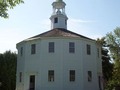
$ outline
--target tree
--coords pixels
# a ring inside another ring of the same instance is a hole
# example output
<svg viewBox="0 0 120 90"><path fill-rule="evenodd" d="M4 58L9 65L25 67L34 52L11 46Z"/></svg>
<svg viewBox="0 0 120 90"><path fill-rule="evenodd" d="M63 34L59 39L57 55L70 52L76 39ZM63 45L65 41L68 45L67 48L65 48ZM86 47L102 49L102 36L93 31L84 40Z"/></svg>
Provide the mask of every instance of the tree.
<svg viewBox="0 0 120 90"><path fill-rule="evenodd" d="M5 18L9 18L7 17L9 16L7 12L9 10L7 9L12 9L13 8L17 5L24 2L22 1L24 0L0 0L0 16Z"/></svg>
<svg viewBox="0 0 120 90"><path fill-rule="evenodd" d="M16 69L17 57L16 53L12 53L11 51L6 51L5 53L1 54L0 55L0 82L2 82L2 87L1 85L0 90L15 90L16 76Z"/></svg>
<svg viewBox="0 0 120 90"><path fill-rule="evenodd" d="M109 47L110 51L112 57L115 62L118 61L120 62L120 27L118 27L113 31L115 32L111 32L106 35L106 41Z"/></svg>
<svg viewBox="0 0 120 90"><path fill-rule="evenodd" d="M109 86L108 84L109 88L109 90L111 90L116 86L120 86L120 27L117 27L114 31L107 34L106 37L106 41L109 47L109 48L111 55L112 58L114 62L114 66L112 78L109 82Z"/></svg>
<svg viewBox="0 0 120 90"><path fill-rule="evenodd" d="M107 53L109 53L107 44L106 44L104 36L103 38L101 38L102 49L101 54L102 52L102 67L104 79L107 81L111 78L112 74L113 67L113 63L111 63L111 59L109 54Z"/></svg>
<svg viewBox="0 0 120 90"><path fill-rule="evenodd" d="M105 41L105 38L104 37L100 39L96 39L98 40L96 41L102 45L101 55L102 53L102 65L103 75L105 83L106 84L109 80L110 78L111 80L112 75L113 65L114 64L109 61L111 61L110 56L108 53L109 51L108 52L108 47Z"/></svg>

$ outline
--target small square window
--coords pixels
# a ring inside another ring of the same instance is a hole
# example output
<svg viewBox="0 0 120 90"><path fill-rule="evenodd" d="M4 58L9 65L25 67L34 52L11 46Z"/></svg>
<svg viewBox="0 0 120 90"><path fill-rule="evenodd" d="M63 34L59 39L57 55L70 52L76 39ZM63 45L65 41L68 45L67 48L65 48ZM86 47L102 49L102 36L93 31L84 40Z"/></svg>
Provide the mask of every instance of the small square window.
<svg viewBox="0 0 120 90"><path fill-rule="evenodd" d="M31 54L35 54L36 52L36 44L32 44L31 47Z"/></svg>
<svg viewBox="0 0 120 90"><path fill-rule="evenodd" d="M69 80L70 78L70 82L74 82L75 80L75 70L70 70L69 75L70 75Z"/></svg>
<svg viewBox="0 0 120 90"><path fill-rule="evenodd" d="M92 80L92 72L90 71L88 71L88 82L91 82Z"/></svg>
<svg viewBox="0 0 120 90"><path fill-rule="evenodd" d="M87 44L87 48L86 46L87 50L87 55L90 55L91 53L91 46Z"/></svg>
<svg viewBox="0 0 120 90"><path fill-rule="evenodd" d="M54 53L54 42L49 42L49 53Z"/></svg>
<svg viewBox="0 0 120 90"><path fill-rule="evenodd" d="M49 70L48 73L48 80L49 82L53 82L54 80L54 70Z"/></svg>
<svg viewBox="0 0 120 90"><path fill-rule="evenodd" d="M69 42L69 53L75 53L75 43L73 42Z"/></svg>

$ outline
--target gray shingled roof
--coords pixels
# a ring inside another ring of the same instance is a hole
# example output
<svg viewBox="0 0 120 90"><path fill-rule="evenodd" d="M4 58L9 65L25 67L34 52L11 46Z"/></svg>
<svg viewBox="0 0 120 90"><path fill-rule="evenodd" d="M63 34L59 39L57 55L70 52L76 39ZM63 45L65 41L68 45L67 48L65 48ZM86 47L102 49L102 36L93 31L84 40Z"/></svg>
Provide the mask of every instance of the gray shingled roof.
<svg viewBox="0 0 120 90"><path fill-rule="evenodd" d="M92 39L91 39L82 35L78 34L68 30L61 28L57 28L50 30L41 34L34 36L30 38L27 38L29 39L27 40L32 39L43 37L78 37L85 38L90 40L94 40Z"/></svg>

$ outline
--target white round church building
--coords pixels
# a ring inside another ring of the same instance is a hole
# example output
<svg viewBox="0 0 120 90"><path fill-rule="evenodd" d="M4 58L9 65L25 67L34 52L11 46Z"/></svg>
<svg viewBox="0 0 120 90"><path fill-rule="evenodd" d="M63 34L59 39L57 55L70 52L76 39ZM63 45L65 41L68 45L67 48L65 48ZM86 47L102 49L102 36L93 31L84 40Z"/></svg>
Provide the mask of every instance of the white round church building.
<svg viewBox="0 0 120 90"><path fill-rule="evenodd" d="M53 12L50 18L51 22L51 30L48 31L38 35L32 37L22 41L17 44L18 55L17 64L17 73L16 86L16 90L103 90L102 71L101 49L100 45L96 43L96 40L94 40L71 31L67 30L67 22L68 18L66 14L65 13L65 9L66 3L62 0L57 0L52 3L53 8Z"/></svg>

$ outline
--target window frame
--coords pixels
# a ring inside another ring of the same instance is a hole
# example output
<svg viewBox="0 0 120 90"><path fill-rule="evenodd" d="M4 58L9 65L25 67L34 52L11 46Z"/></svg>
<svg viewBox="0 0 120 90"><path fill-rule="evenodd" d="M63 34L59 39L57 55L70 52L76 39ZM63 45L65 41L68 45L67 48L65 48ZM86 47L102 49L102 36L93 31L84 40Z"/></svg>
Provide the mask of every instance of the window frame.
<svg viewBox="0 0 120 90"><path fill-rule="evenodd" d="M67 25L67 19L65 19L65 25Z"/></svg>
<svg viewBox="0 0 120 90"><path fill-rule="evenodd" d="M48 51L50 53L54 53L55 51L55 43L53 42L49 42Z"/></svg>
<svg viewBox="0 0 120 90"><path fill-rule="evenodd" d="M73 42L69 42L69 53L75 53L75 43Z"/></svg>
<svg viewBox="0 0 120 90"><path fill-rule="evenodd" d="M21 47L20 50L20 56L23 56L23 47Z"/></svg>
<svg viewBox="0 0 120 90"><path fill-rule="evenodd" d="M55 78L55 74L54 70L48 70L48 82L54 82Z"/></svg>
<svg viewBox="0 0 120 90"><path fill-rule="evenodd" d="M75 82L75 74L76 74L75 70L69 70L69 81L71 82Z"/></svg>
<svg viewBox="0 0 120 90"><path fill-rule="evenodd" d="M31 54L36 54L36 44L32 44L31 47Z"/></svg>
<svg viewBox="0 0 120 90"><path fill-rule="evenodd" d="M88 82L91 82L92 80L92 71L88 71Z"/></svg>
<svg viewBox="0 0 120 90"><path fill-rule="evenodd" d="M58 23L58 17L55 17L54 19L54 23Z"/></svg>
<svg viewBox="0 0 120 90"><path fill-rule="evenodd" d="M22 80L22 72L20 72L19 75L19 81L21 84Z"/></svg>
<svg viewBox="0 0 120 90"><path fill-rule="evenodd" d="M87 55L91 55L91 45L88 44L86 45Z"/></svg>
<svg viewBox="0 0 120 90"><path fill-rule="evenodd" d="M100 50L101 49L97 48L97 53L98 59L100 56Z"/></svg>

